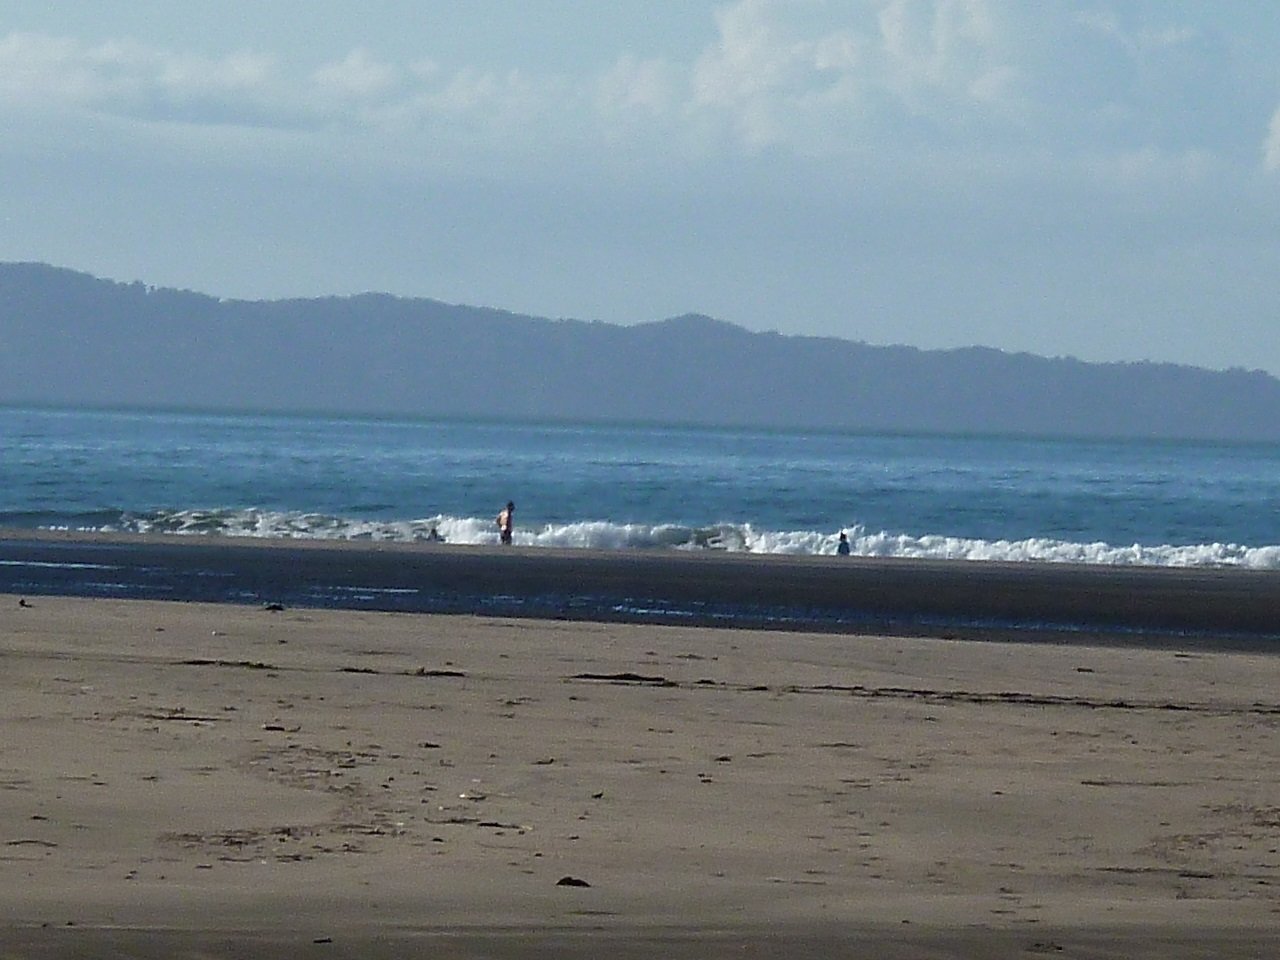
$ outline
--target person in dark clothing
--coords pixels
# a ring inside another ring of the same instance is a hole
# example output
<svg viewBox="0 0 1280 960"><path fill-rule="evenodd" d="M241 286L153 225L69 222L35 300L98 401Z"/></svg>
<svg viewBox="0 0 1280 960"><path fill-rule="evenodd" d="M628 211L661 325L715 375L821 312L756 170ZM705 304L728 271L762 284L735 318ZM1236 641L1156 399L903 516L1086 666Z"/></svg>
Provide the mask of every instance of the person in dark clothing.
<svg viewBox="0 0 1280 960"><path fill-rule="evenodd" d="M512 501L508 501L505 508L497 515L496 522L499 529L501 543L509 546L512 542L512 535L514 520L514 512L515 506Z"/></svg>

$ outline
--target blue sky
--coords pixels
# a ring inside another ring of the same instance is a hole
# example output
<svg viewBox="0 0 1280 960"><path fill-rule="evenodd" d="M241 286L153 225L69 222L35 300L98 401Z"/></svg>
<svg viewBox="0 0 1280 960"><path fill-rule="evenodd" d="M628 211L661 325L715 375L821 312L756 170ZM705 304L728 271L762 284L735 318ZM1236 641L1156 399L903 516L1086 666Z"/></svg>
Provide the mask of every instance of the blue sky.
<svg viewBox="0 0 1280 960"><path fill-rule="evenodd" d="M336 2L332 0L3 0L0 16L0 260L43 260L105 276L237 297L315 296L377 290L552 316L634 323L696 310L754 329L933 347L977 344L1092 360L1157 360L1280 370L1280 19L1272 5L1256 2L943 0L523 0Z"/></svg>

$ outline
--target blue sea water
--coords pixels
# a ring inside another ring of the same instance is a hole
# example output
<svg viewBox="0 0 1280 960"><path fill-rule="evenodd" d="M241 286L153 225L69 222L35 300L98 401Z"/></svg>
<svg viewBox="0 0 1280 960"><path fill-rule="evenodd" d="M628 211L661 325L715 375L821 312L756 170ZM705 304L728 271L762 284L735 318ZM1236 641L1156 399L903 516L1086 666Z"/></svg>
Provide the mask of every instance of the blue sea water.
<svg viewBox="0 0 1280 960"><path fill-rule="evenodd" d="M196 535L407 540L425 539L433 525L451 543L496 543L495 514L509 498L517 503L517 544L615 549L714 549L783 553L834 553L839 532L847 531L855 554L993 560L1280 568L1280 445L825 433L653 426L420 421L265 415L91 411L0 408L0 527L163 532Z"/></svg>

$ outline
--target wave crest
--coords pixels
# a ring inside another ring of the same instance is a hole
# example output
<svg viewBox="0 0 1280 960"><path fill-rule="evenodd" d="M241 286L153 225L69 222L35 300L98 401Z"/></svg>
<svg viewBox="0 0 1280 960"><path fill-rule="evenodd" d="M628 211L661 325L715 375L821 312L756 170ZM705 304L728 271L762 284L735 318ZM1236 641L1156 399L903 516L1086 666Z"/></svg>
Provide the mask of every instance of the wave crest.
<svg viewBox="0 0 1280 960"><path fill-rule="evenodd" d="M1215 543L1180 545L1115 545L1102 542L1082 543L1052 539L990 540L923 534L869 532L855 524L846 528L854 556L1013 562L1051 562L1122 566L1212 567L1231 566L1259 569L1280 569L1280 545L1255 546ZM499 535L492 520L442 515L410 520L366 520L310 513L248 509L210 509L117 514L112 520L100 514L77 528L111 531L240 537L426 542L433 527L447 542L457 544L497 544ZM809 530L793 531L760 530L749 524L721 523L698 527L669 524L621 524L604 521L581 521L516 529L515 544L530 546L614 550L646 549L715 550L769 554L835 555L839 533Z"/></svg>

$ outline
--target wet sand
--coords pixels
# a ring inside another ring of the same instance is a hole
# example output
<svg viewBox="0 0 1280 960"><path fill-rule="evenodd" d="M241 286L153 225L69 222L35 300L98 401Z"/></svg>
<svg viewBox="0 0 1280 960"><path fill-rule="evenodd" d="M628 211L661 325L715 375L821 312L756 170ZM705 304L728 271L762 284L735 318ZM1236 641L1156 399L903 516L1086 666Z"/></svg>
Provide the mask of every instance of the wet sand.
<svg viewBox="0 0 1280 960"><path fill-rule="evenodd" d="M1002 634L1030 640L1094 638L1151 645L1165 636L1178 643L1234 644L1247 649L1280 642L1280 570L1169 568L734 554L711 551L601 551L392 543L234 539L192 536L61 533L0 530L0 592L246 602L282 601L291 606L349 607L420 612L477 613L590 620L613 620L989 638Z"/></svg>
<svg viewBox="0 0 1280 960"><path fill-rule="evenodd" d="M0 595L0 955L7 957L599 957L1263 957L1280 955L1280 658L1197 644L1188 648L1033 644L372 612Z"/></svg>

